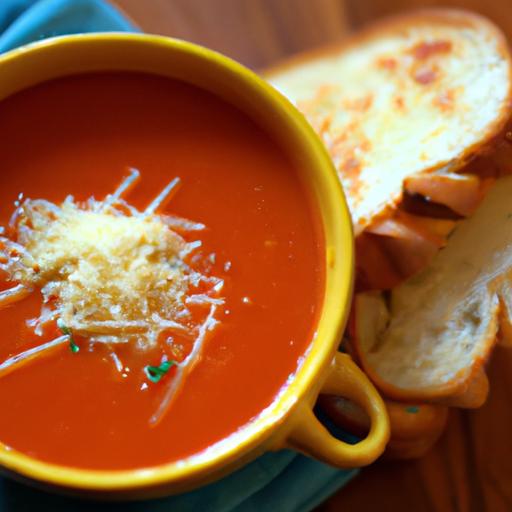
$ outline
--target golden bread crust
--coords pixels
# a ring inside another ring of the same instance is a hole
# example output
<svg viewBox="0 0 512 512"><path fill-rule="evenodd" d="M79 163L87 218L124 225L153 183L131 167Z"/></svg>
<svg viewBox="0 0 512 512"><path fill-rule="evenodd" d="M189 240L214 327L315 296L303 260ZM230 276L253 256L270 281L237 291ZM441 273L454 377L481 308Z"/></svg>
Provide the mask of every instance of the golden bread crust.
<svg viewBox="0 0 512 512"><path fill-rule="evenodd" d="M501 140L510 116L512 101L512 63L506 39L496 26L481 16L463 10L435 9L414 12L389 18L376 23L340 43L293 58L281 65L266 71L264 76L299 106L326 144L343 183L354 221L356 236L373 223L387 219L401 202L406 178L412 182L415 175L441 172L449 175L461 170L477 155L488 153ZM460 182L468 199L454 203L465 215L473 209L478 197L476 183ZM485 115L468 117L473 104L476 112L485 111ZM491 107L476 106L479 100L485 106L500 96ZM459 79L466 71L467 81ZM389 89L389 94L380 92Z"/></svg>

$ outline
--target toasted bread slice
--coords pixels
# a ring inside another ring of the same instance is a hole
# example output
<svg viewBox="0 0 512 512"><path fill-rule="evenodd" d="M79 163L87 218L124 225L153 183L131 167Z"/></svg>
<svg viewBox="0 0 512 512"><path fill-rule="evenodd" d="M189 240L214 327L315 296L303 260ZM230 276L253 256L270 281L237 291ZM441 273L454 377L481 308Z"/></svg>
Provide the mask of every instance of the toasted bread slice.
<svg viewBox="0 0 512 512"><path fill-rule="evenodd" d="M360 294L355 298L354 343L361 363L365 370L386 395L397 400L436 401L464 407L475 407L482 404L487 395L488 383L482 367L496 341L499 329L507 337L511 323L512 302L512 175L497 181L472 217L461 222L451 236L446 247L439 251L426 269L393 290L388 301L379 293Z"/></svg>
<svg viewBox="0 0 512 512"><path fill-rule="evenodd" d="M266 78L298 106L322 138L330 153L344 187L357 235L390 213L402 199L403 187L411 187L412 192L430 193L465 215L473 209L480 196L476 179L454 175L474 156L490 148L504 129L509 118L512 99L512 82L511 59L505 39L498 28L480 16L461 10L440 9L417 12L388 19L376 24L337 46L300 57L267 72ZM429 184L423 175L431 175L433 183ZM460 198L454 195L458 188L462 191Z"/></svg>

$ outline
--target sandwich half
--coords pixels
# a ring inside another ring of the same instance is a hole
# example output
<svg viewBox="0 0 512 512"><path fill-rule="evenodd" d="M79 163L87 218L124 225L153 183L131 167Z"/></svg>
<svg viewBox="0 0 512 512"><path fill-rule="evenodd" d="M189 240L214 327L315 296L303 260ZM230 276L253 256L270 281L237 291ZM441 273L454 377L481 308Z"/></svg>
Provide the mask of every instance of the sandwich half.
<svg viewBox="0 0 512 512"><path fill-rule="evenodd" d="M356 236L365 235L358 242L358 271L364 289L388 288L422 268L445 243L446 234L454 225L454 221L472 213L495 177L485 169L490 164L486 159L505 138L512 100L512 66L508 47L502 32L485 18L462 10L438 9L415 12L383 20L356 34L340 44L297 57L266 72L264 76L299 108L321 137L331 156L344 189L352 216ZM430 206L419 217L438 217L451 221L451 225L427 224L407 207L419 199ZM480 157L481 165L467 167L475 157ZM441 206L441 214L432 212L432 206Z"/></svg>
<svg viewBox="0 0 512 512"><path fill-rule="evenodd" d="M359 33L340 45L297 58L266 73L266 78L298 106L322 138L332 157L345 190L353 218L356 235L385 217L401 201L404 185L412 192L434 197L439 202L446 202L463 215L469 213L474 205L474 178L457 174L472 157L491 148L509 120L512 95L511 61L506 41L500 30L486 19L466 11L441 9L414 13L384 20ZM443 197L443 191L450 187L461 190L465 200Z"/></svg>
<svg viewBox="0 0 512 512"><path fill-rule="evenodd" d="M512 175L497 180L473 215L459 223L451 235L446 247L438 252L426 269L396 287L388 294L373 292L358 294L355 299L351 338L359 360L365 371L386 396L398 400L434 402L463 407L478 407L484 402L488 391L488 384L483 365L487 360L498 338L508 344L512 344Z"/></svg>

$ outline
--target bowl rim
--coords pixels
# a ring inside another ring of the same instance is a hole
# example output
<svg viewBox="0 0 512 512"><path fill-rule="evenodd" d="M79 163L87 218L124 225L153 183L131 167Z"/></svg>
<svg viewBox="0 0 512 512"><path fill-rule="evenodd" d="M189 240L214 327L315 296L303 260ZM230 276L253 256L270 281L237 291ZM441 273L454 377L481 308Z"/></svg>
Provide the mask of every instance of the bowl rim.
<svg viewBox="0 0 512 512"><path fill-rule="evenodd" d="M353 284L354 246L351 219L343 191L332 162L320 139L299 111L283 95L255 73L232 59L219 53L196 44L164 36L138 33L94 33L59 36L31 43L0 55L0 72L3 65L29 53L40 52L43 56L47 50L57 47L85 44L131 44L146 45L148 49L159 47L213 63L223 72L231 76L255 98L267 107L279 110L285 116L288 130L294 133L294 139L300 140L315 163L317 173L322 175L327 195L325 202L314 199L322 218L325 248L325 287L322 311L317 324L317 334L322 325L325 332L314 337L297 370L269 406L241 429L199 453L180 460L155 466L120 470L101 470L78 468L43 461L17 451L0 443L0 466L23 477L57 487L88 491L133 491L192 480L219 470L248 455L267 440L278 427L283 426L297 402L305 398L310 390L319 388L318 380L322 380L336 352L348 315ZM275 448L283 446L286 433L281 436ZM65 70L58 77L71 74ZM35 85L46 80L36 80ZM23 89L21 87L6 97Z"/></svg>

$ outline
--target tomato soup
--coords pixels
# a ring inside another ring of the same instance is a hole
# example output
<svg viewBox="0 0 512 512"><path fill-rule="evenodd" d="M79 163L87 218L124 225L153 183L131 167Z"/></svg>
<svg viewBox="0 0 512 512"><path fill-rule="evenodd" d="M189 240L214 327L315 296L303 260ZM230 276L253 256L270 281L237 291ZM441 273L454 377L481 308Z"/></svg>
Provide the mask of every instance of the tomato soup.
<svg viewBox="0 0 512 512"><path fill-rule="evenodd" d="M278 144L244 114L217 97L192 86L166 78L134 73L101 73L57 79L22 91L0 102L0 225L7 226L15 207L27 198L44 199L60 206L69 194L81 205L92 196L101 201L112 193L131 169L139 169L141 178L123 197L141 212L172 179L179 176L180 186L162 212L205 225L204 229L182 235L186 242L200 241L201 268L224 283L216 307L216 325L177 395L158 422L151 422L166 387L176 376L173 368L161 372L160 349L143 350L119 344L116 361L105 347L91 347L77 335L77 353L67 345L0 375L0 441L8 446L45 461L84 468L123 469L163 464L196 454L243 428L269 406L295 371L312 340L324 295L324 249L320 220L297 169ZM37 288L21 300L0 308L0 363L67 332L65 327L52 327L35 334L33 320L41 314L42 294ZM0 287L4 292L14 285L4 277Z"/></svg>

